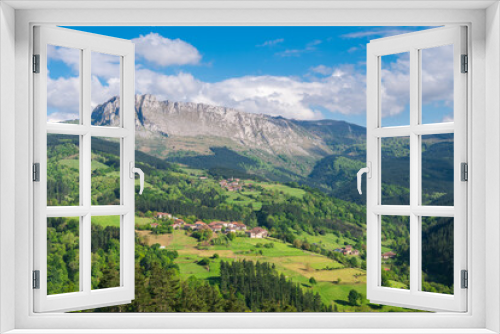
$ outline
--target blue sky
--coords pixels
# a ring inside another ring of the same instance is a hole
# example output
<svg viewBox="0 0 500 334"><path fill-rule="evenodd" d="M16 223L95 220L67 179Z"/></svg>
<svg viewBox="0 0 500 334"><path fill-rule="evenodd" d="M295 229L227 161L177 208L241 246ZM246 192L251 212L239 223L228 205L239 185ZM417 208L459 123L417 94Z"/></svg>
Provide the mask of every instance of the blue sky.
<svg viewBox="0 0 500 334"><path fill-rule="evenodd" d="M77 30L132 40L136 43L136 90L138 94L150 93L162 100L187 101L221 105L249 112L300 119L339 119L362 125L366 125L365 76L366 44L373 39L425 29L416 27L68 27ZM387 66L387 100L391 111L384 120L384 125L397 125L404 123L408 95L401 91L402 81L408 80L404 77L405 56L394 56ZM117 78L110 76L108 69L118 64L104 56L93 67L93 106L105 101L116 88ZM77 75L74 57L69 59L68 52L57 51L49 62L50 77L61 92L65 83L74 88L75 83L69 84ZM427 121L441 121L450 115L449 100L445 93L432 96L428 105ZM54 98L54 103L49 108L49 114L64 114L64 103Z"/></svg>

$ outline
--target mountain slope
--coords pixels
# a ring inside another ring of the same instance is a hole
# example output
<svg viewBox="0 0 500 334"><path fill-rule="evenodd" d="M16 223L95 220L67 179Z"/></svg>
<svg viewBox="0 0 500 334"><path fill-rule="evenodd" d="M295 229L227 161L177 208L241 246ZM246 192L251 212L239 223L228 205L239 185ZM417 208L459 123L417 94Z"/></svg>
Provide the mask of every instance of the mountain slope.
<svg viewBox="0 0 500 334"><path fill-rule="evenodd" d="M258 149L270 154L281 154L293 156L311 156L326 155L331 152L321 137L306 129L297 122L283 118L270 117L266 115L245 113L234 109L197 103L162 101L158 101L154 95L137 95L135 107L136 115L136 128L139 133L139 137L148 138L161 136L169 138L224 138L233 146L239 146L249 149ZM97 125L116 125L119 121L119 98L115 97L95 108L92 115L93 123Z"/></svg>
<svg viewBox="0 0 500 334"><path fill-rule="evenodd" d="M356 192L356 172L366 164L366 128L342 121L330 120L300 121L259 114L251 114L229 108L194 103L159 101L153 95L137 95L135 102L136 124L136 148L144 153L193 168L210 170L211 174L227 177L246 174L249 179L253 177L286 183L293 182L320 189L336 197L356 203L364 203L364 197ZM452 183L453 137L441 136L427 136L423 142L423 174L424 202L437 204L450 202L450 187ZM385 167L383 172L384 186L388 190L383 194L395 202L404 202L408 194L408 149L403 139L393 139L385 141L383 152ZM93 110L92 119L94 125L119 125L120 102L118 97L114 97Z"/></svg>

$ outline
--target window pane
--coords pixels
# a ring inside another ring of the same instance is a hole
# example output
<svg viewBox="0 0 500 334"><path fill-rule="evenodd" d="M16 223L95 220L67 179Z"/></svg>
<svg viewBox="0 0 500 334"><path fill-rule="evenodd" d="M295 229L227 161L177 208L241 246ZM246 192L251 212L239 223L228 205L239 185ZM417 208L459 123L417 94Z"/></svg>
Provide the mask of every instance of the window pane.
<svg viewBox="0 0 500 334"><path fill-rule="evenodd" d="M81 50L64 47L48 45L47 50L47 121L58 123L72 123L79 124L80 116L80 74Z"/></svg>
<svg viewBox="0 0 500 334"><path fill-rule="evenodd" d="M92 274L91 279L92 289L100 289L120 286L120 234L121 216L92 216L91 221L91 240L92 262Z"/></svg>
<svg viewBox="0 0 500 334"><path fill-rule="evenodd" d="M91 142L92 152L92 197L91 201L92 205L120 205L120 140L111 138L93 137Z"/></svg>
<svg viewBox="0 0 500 334"><path fill-rule="evenodd" d="M380 87L381 107L381 118L382 126L406 126L410 124L409 112L410 86L409 52L384 56L381 57L381 83Z"/></svg>
<svg viewBox="0 0 500 334"><path fill-rule="evenodd" d="M382 152L381 159L382 187L382 205L409 205L410 171L409 157L410 149L410 142L409 137L399 137L395 138L381 138L381 148Z"/></svg>
<svg viewBox="0 0 500 334"><path fill-rule="evenodd" d="M79 237L80 219L77 217L60 217L56 218L47 218L47 294L50 295L79 291Z"/></svg>
<svg viewBox="0 0 500 334"><path fill-rule="evenodd" d="M92 111L91 120L91 124L97 126L107 126L120 127L120 106L121 64L121 57L102 53L92 52L91 57L91 107Z"/></svg>
<svg viewBox="0 0 500 334"><path fill-rule="evenodd" d="M443 217L422 217L422 291L450 294L453 294L454 270L453 264L454 262L454 219Z"/></svg>
<svg viewBox="0 0 500 334"><path fill-rule="evenodd" d="M422 205L447 206L454 206L454 136L453 134L443 134L441 135L428 135L422 136Z"/></svg>
<svg viewBox="0 0 500 334"><path fill-rule="evenodd" d="M381 234L382 238L381 243L381 285L387 287L403 289L410 289L410 236L409 217L405 216L382 216L382 223Z"/></svg>
<svg viewBox="0 0 500 334"><path fill-rule="evenodd" d="M49 134L47 136L47 206L79 206L79 183L80 177L79 173L80 167L79 150L79 135L73 135Z"/></svg>
<svg viewBox="0 0 500 334"><path fill-rule="evenodd" d="M453 45L449 45L421 50L421 62L422 110L422 124L430 123L453 122L454 114L454 96Z"/></svg>

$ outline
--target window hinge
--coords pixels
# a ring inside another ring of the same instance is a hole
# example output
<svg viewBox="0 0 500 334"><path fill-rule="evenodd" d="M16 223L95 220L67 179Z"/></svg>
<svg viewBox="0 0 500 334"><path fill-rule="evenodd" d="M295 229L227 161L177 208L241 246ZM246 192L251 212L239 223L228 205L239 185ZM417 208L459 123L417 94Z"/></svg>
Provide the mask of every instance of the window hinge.
<svg viewBox="0 0 500 334"><path fill-rule="evenodd" d="M34 54L33 57L33 73L40 73L40 55L36 54Z"/></svg>
<svg viewBox="0 0 500 334"><path fill-rule="evenodd" d="M468 287L468 271L466 270L462 270L461 273L461 288L463 289L467 289Z"/></svg>
<svg viewBox="0 0 500 334"><path fill-rule="evenodd" d="M461 73L468 73L468 56L464 54L462 54L461 57Z"/></svg>
<svg viewBox="0 0 500 334"><path fill-rule="evenodd" d="M33 166L33 171L32 169L33 177L33 181L35 182L39 182L40 180L40 164L38 163L34 163Z"/></svg>
<svg viewBox="0 0 500 334"><path fill-rule="evenodd" d="M34 270L33 273L33 286L32 284L33 289L40 289L40 271L38 270Z"/></svg>
<svg viewBox="0 0 500 334"><path fill-rule="evenodd" d="M461 181L468 181L468 164L466 163L461 163Z"/></svg>

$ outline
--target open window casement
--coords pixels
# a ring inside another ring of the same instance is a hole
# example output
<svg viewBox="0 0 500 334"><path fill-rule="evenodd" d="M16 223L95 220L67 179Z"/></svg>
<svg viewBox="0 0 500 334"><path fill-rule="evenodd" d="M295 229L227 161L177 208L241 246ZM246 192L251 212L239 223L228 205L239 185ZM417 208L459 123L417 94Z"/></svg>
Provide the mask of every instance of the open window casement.
<svg viewBox="0 0 500 334"><path fill-rule="evenodd" d="M466 311L467 239L467 184L466 180L467 156L466 120L467 98L467 68L466 27L444 27L371 41L367 46L367 168L359 172L367 172L367 298L373 303L436 311ZM429 199L427 188L440 181L432 176L433 170L429 164L437 159L449 160L449 177L450 191L438 199ZM409 248L388 252L395 247L384 242L386 223L401 224L409 234L401 234ZM437 121L432 114L444 105L433 101L433 96L445 89L445 83L449 84L446 103L452 112L451 117ZM448 149L433 155L425 150L427 141L440 141ZM410 191L400 193L398 200L388 200L387 194L396 191L398 182ZM388 115L399 112L398 124L388 122ZM392 280L395 274L406 279ZM392 159L385 160L392 153Z"/></svg>
<svg viewBox="0 0 500 334"><path fill-rule="evenodd" d="M69 311L129 303L134 297L134 171L135 120L134 81L134 44L129 41L53 27L34 27L33 77L34 89L34 264L33 278L34 312ZM100 97L111 93L118 96L114 102L114 112L97 108L101 112L96 116L91 113ZM113 145L121 161L115 161L99 160L94 151L99 149L98 144L102 148ZM99 188L92 183L107 182L115 185L114 201L107 202L105 197L99 197ZM53 238L72 238L74 247L58 258L58 248L50 243ZM99 164L114 171L108 173L113 179L104 180L95 167ZM54 141L65 143L65 151L55 152L50 145ZM114 222L114 232L98 226L101 221ZM113 259L102 256L100 249L113 247ZM100 261L103 269L97 273L93 265ZM52 71L57 72L59 79L54 80L49 76ZM62 266L58 262L63 261L70 264Z"/></svg>

